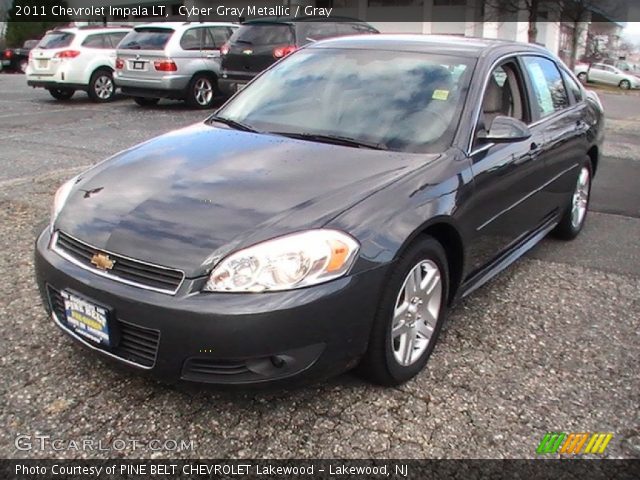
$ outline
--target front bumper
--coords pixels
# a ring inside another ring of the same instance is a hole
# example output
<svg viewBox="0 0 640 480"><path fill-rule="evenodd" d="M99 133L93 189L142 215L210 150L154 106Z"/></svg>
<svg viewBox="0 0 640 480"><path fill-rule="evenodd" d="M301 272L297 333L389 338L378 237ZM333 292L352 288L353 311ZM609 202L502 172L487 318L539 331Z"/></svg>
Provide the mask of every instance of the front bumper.
<svg viewBox="0 0 640 480"><path fill-rule="evenodd" d="M206 278L187 279L176 295L163 294L127 285L98 275L70 262L48 248L50 236L47 228L37 239L35 255L36 277L45 305L58 325L78 342L107 358L151 374L159 380L172 383L179 381L239 385L293 382L315 380L336 374L353 367L366 350L370 331L386 271L384 267L317 286L293 291L253 294L200 293ZM103 347L75 334L68 326L55 295L62 290L69 291L111 309L114 329L121 331L119 343L111 347Z"/></svg>

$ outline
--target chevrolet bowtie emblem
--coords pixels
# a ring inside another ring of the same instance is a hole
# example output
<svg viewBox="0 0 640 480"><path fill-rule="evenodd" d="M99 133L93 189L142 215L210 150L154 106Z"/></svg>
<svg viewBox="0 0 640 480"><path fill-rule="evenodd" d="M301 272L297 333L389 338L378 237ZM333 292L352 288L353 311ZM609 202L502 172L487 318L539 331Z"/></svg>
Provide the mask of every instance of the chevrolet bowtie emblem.
<svg viewBox="0 0 640 480"><path fill-rule="evenodd" d="M115 260L110 259L108 255L101 253L95 253L91 259L91 264L95 265L98 269L103 270L111 270L115 264Z"/></svg>
<svg viewBox="0 0 640 480"><path fill-rule="evenodd" d="M245 49L247 50L243 50L243 54L248 55L249 55L253 54L253 50L249 49Z"/></svg>

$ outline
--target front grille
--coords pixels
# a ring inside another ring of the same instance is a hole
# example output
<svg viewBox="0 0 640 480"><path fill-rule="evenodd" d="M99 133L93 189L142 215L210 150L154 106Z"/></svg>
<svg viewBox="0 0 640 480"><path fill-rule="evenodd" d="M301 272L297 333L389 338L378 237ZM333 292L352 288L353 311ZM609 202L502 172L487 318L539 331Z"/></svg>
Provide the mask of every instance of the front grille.
<svg viewBox="0 0 640 480"><path fill-rule="evenodd" d="M145 367L152 367L155 363L160 335L159 331L142 327L117 319L112 319L109 320L114 323L115 329L119 334L119 340L116 346L111 347L95 344L91 344L95 347L108 352L116 356ZM50 286L47 286L51 310L61 324L66 325L66 315L63 296L59 292Z"/></svg>
<svg viewBox="0 0 640 480"><path fill-rule="evenodd" d="M184 279L184 273L178 270L146 263L108 252L93 247L58 230L55 237L54 249L73 259L77 263L99 274L134 285L167 293L175 293ZM91 262L94 255L100 253L108 253L110 259L115 261L111 270L98 270Z"/></svg>

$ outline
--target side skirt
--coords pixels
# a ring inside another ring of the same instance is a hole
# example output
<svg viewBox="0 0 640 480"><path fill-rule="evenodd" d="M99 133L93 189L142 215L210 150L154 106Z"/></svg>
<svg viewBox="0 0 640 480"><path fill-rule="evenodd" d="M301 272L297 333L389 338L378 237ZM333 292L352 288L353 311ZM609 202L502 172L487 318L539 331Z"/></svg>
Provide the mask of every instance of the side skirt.
<svg viewBox="0 0 640 480"><path fill-rule="evenodd" d="M459 290L458 299L464 298L479 288L501 272L517 260L538 243L549 233L555 228L559 220L556 214L544 222L536 229L526 236L519 242L507 250L485 268L480 271L464 282Z"/></svg>

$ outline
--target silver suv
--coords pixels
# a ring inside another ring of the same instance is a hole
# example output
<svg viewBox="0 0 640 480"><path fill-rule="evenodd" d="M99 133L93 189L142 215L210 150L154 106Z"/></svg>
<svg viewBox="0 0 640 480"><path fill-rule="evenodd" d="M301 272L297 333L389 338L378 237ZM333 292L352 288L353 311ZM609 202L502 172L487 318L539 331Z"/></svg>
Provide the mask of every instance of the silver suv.
<svg viewBox="0 0 640 480"><path fill-rule="evenodd" d="M131 96L141 106L155 105L161 98L185 100L190 106L198 108L207 108L211 106L218 91L217 83L220 71L220 47L225 44L238 25L228 23L211 23L207 22L193 23L174 23L164 22L136 26L118 45L117 52L115 82L125 95Z"/></svg>

